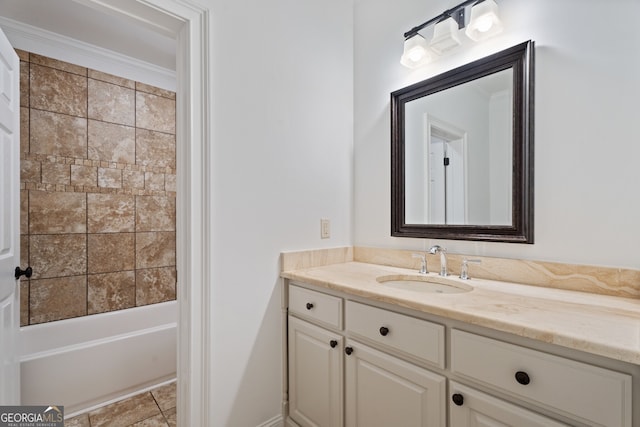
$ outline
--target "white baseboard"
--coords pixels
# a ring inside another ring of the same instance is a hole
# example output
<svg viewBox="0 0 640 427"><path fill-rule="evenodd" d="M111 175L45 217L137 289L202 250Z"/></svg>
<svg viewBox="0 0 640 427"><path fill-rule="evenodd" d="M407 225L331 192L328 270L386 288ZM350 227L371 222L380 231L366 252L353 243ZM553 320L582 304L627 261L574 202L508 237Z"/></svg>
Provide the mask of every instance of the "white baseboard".
<svg viewBox="0 0 640 427"><path fill-rule="evenodd" d="M272 418L272 419L268 420L257 426L258 427L284 427L284 421L282 415L278 415L278 416Z"/></svg>

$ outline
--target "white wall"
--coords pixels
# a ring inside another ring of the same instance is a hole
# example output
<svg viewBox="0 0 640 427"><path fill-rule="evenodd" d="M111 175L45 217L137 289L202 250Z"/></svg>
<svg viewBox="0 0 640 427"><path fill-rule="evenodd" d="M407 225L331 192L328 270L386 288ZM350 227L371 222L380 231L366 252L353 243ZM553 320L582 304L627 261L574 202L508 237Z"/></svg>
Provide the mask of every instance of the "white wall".
<svg viewBox="0 0 640 427"><path fill-rule="evenodd" d="M213 15L213 85L214 101L213 124L214 163L213 168L215 215L213 225L213 371L211 375L214 393L213 412L216 426L254 426L281 414L281 281L279 277L279 255L281 251L348 245L352 244L353 92L353 9L351 1L339 0L308 1L286 0L208 0ZM320 218L331 219L331 239L320 240Z"/></svg>
<svg viewBox="0 0 640 427"><path fill-rule="evenodd" d="M507 89L492 95L489 108L490 154L490 212L491 224L512 224L512 213L511 209L512 203L512 157L513 153L512 146L512 128L511 119L513 110L511 101L513 94L511 90Z"/></svg>
<svg viewBox="0 0 640 427"><path fill-rule="evenodd" d="M636 128L640 95L640 28L634 23L640 13L640 3L636 0L597 1L563 0L520 0L498 1L506 30L495 38L477 44L465 43L463 48L422 69L411 71L399 65L404 32L457 3L453 1L388 0L355 0L354 119L355 183L354 228L356 245L412 249L426 248L436 240L390 238L390 140L389 93L397 89L530 39L536 42L535 139L535 245L455 241L441 242L450 252L575 263L640 268L637 243L640 238L640 200L638 186L640 182L640 150Z"/></svg>

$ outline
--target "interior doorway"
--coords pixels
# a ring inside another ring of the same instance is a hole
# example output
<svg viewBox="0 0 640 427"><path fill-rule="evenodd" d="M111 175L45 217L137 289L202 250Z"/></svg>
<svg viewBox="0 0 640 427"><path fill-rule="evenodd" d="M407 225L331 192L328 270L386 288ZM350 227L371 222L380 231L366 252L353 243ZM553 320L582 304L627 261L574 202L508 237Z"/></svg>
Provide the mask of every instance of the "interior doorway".
<svg viewBox="0 0 640 427"><path fill-rule="evenodd" d="M84 4L133 20L139 25L150 25L168 33L173 33L177 40L177 97L176 101L177 117L176 123L177 149L177 266L179 315L178 320L178 375L177 398L178 425L210 425L209 405L210 389L208 374L209 354L209 324L210 294L205 283L209 282L209 242L210 194L207 171L209 162L210 121L211 98L209 76L210 49L208 36L211 19L208 10L188 0L169 2L162 0L126 1L81 0Z"/></svg>
<svg viewBox="0 0 640 427"><path fill-rule="evenodd" d="M425 114L424 137L425 169L424 176L425 188L427 193L424 199L426 205L424 210L427 214L427 224L467 224L467 132L430 114Z"/></svg>
<svg viewBox="0 0 640 427"><path fill-rule="evenodd" d="M205 283L209 283L210 271L210 217L211 195L208 172L210 161L210 130L211 92L209 64L211 56L209 38L211 19L209 11L196 2L189 0L168 1L164 0L73 0L70 4L83 4L99 11L172 36L177 39L176 60L177 89L176 106L177 171L176 242L178 281L178 364L177 368L178 384L178 397L177 408L179 425L210 425L209 405L210 395L209 377L210 343L210 293Z"/></svg>

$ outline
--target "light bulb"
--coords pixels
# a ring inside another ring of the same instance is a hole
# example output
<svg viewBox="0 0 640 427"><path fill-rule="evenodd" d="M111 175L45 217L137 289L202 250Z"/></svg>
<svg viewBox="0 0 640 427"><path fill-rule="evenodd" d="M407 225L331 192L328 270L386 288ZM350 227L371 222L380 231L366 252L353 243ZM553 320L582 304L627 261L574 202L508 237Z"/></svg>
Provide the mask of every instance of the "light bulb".
<svg viewBox="0 0 640 427"><path fill-rule="evenodd" d="M479 19L478 20L476 24L476 29L480 32L484 33L490 30L493 25L493 21L490 17L486 16L484 16Z"/></svg>
<svg viewBox="0 0 640 427"><path fill-rule="evenodd" d="M409 59L414 62L417 62L422 59L425 55L425 51L419 48L414 48L413 50L412 48L408 54Z"/></svg>
<svg viewBox="0 0 640 427"><path fill-rule="evenodd" d="M418 34L406 40L405 41L403 54L401 58L401 64L409 68L415 68L429 61L431 57L426 40L421 35Z"/></svg>
<svg viewBox="0 0 640 427"><path fill-rule="evenodd" d="M471 15L469 23L466 28L465 32L468 37L475 41L479 41L488 38L501 32L503 27L499 17L499 12L498 7L494 0L485 0L475 4L471 9Z"/></svg>

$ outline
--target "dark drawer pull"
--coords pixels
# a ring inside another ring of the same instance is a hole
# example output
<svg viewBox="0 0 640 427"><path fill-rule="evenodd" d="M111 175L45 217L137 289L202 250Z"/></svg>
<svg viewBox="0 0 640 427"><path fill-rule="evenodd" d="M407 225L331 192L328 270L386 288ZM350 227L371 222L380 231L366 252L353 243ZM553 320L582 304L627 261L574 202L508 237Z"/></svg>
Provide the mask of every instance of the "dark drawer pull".
<svg viewBox="0 0 640 427"><path fill-rule="evenodd" d="M338 344L338 341L336 340L331 340L330 343L331 348L335 348Z"/></svg>
<svg viewBox="0 0 640 427"><path fill-rule="evenodd" d="M452 401L458 406L462 406L464 402L464 398L462 394L457 393L452 395Z"/></svg>
<svg viewBox="0 0 640 427"><path fill-rule="evenodd" d="M387 327L381 326L383 327L380 327L379 331L382 336L386 336L389 332L389 329Z"/></svg>
<svg viewBox="0 0 640 427"><path fill-rule="evenodd" d="M345 352L347 355L351 355L353 352L354 351L352 347L347 347L345 348Z"/></svg>
<svg viewBox="0 0 640 427"><path fill-rule="evenodd" d="M314 306L314 304L312 303L306 303L306 306L307 310L311 310Z"/></svg>
<svg viewBox="0 0 640 427"><path fill-rule="evenodd" d="M518 383L522 385L527 385L530 383L530 379L529 375L525 372L521 371L517 371L515 375L515 378Z"/></svg>

